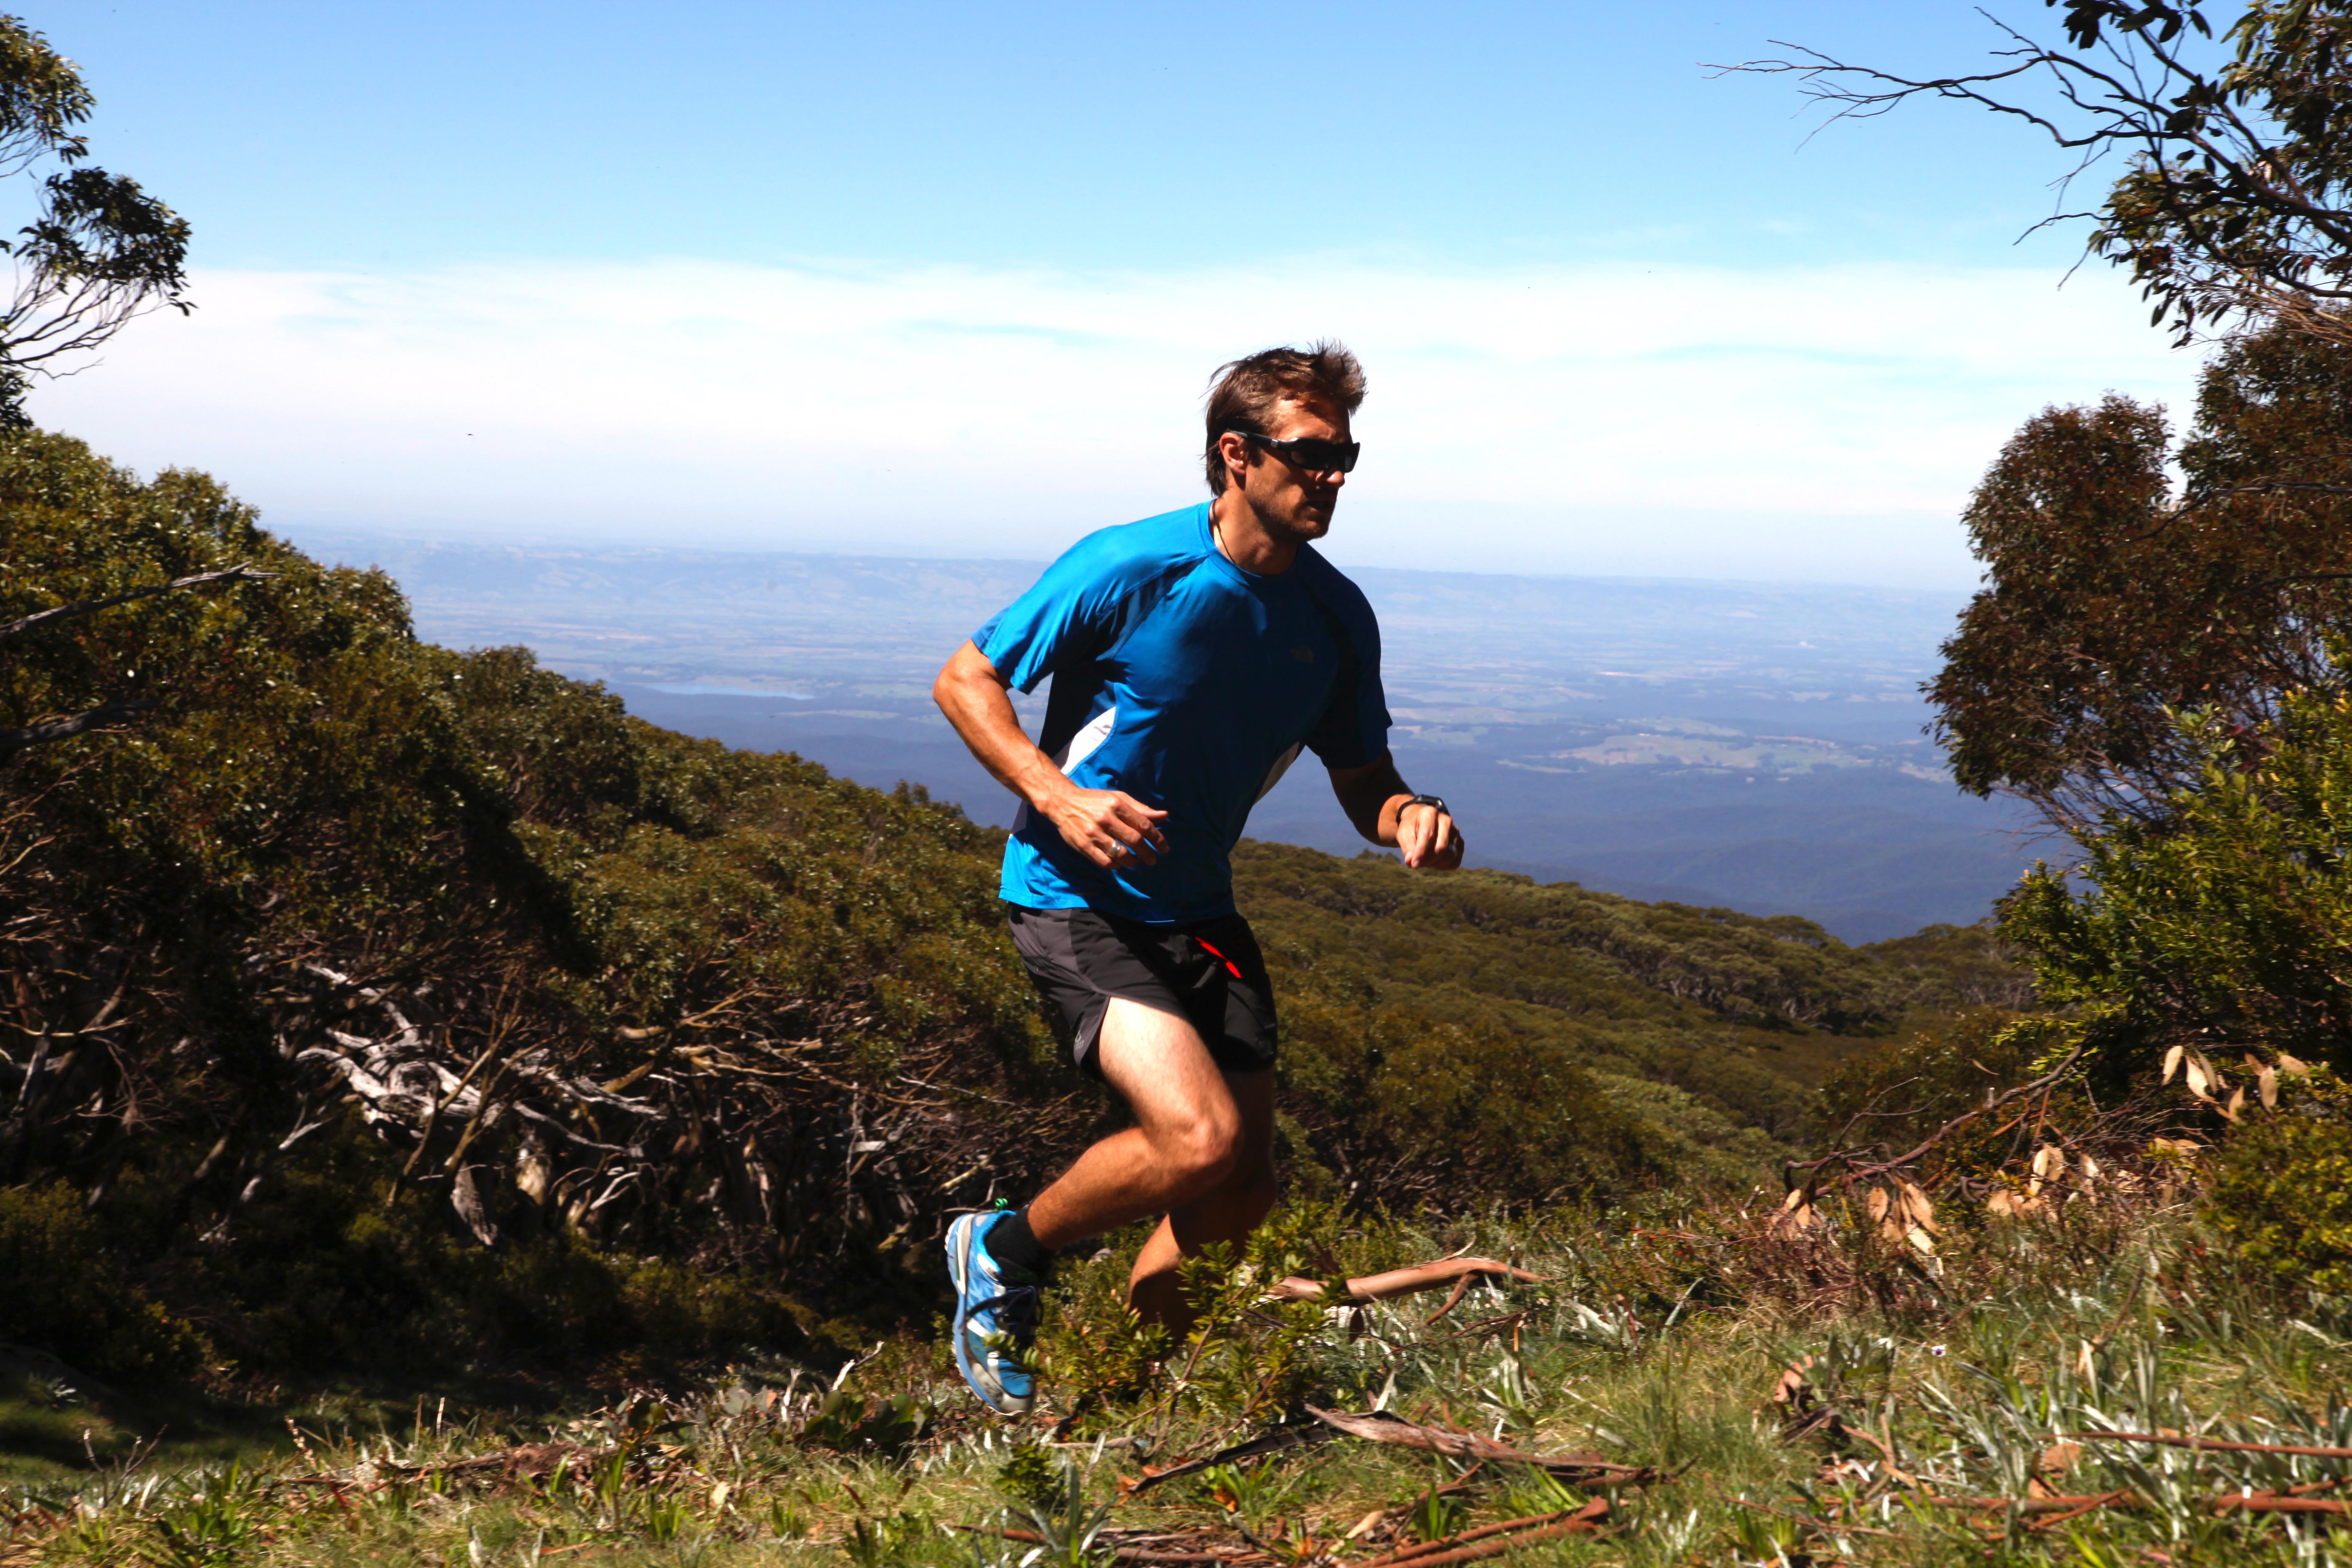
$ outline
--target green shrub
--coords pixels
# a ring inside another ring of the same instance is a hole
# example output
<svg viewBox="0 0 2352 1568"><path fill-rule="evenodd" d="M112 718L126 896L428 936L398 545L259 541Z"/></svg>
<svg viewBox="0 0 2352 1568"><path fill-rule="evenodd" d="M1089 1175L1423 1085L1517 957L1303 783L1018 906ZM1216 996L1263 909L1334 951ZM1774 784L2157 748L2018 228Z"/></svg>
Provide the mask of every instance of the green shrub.
<svg viewBox="0 0 2352 1568"><path fill-rule="evenodd" d="M126 1273L117 1254L107 1247L72 1189L55 1185L0 1190L0 1335L47 1350L71 1364L108 1377L148 1379L184 1376L200 1365L207 1348L201 1334L147 1296Z"/></svg>
<svg viewBox="0 0 2352 1568"><path fill-rule="evenodd" d="M2284 696L2277 720L2256 731L2237 731L2210 716L2178 717L2178 745L2198 763L2193 781L2171 795L2158 824L2114 814L2080 839L2084 860L2070 871L2039 866L2004 902L2001 931L2031 957L2045 1003L2078 1008L2107 1084L2157 1068L2169 1045L2216 1042L2352 1069L2352 976L2336 958L2352 940L2352 699L2308 690Z"/></svg>
<svg viewBox="0 0 2352 1568"><path fill-rule="evenodd" d="M2202 1204L2207 1217L2245 1263L2282 1282L2332 1294L2352 1293L2352 1097L2330 1079L2279 1113L2252 1116L2215 1150Z"/></svg>
<svg viewBox="0 0 2352 1568"><path fill-rule="evenodd" d="M1825 1079L1822 1089L1823 1121L1831 1133L1845 1132L1844 1142L1911 1145L1965 1110L1982 1103L1987 1090L2003 1090L2029 1079L2032 1054L2022 1033L2010 1029L2017 1016L2002 1008L1977 1008L1924 1026L1846 1060Z"/></svg>

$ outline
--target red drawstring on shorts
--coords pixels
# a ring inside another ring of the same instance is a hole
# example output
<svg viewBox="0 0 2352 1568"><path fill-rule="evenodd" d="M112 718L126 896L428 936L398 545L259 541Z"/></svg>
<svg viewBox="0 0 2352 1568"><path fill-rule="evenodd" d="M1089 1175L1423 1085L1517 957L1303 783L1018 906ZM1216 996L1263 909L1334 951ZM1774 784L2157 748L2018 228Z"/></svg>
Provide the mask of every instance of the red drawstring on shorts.
<svg viewBox="0 0 2352 1568"><path fill-rule="evenodd" d="M1194 936L1195 942L1212 955L1219 960L1233 976L1237 979L1243 978L1242 973L1234 963L1218 950L1203 940Z"/></svg>

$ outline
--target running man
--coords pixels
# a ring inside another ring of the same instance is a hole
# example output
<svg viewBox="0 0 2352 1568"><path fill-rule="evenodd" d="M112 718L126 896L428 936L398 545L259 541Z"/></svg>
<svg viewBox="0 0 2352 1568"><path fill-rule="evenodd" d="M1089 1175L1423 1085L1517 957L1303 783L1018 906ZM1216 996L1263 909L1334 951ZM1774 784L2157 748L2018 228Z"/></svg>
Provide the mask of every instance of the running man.
<svg viewBox="0 0 2352 1568"><path fill-rule="evenodd" d="M1023 802L1005 850L1001 886L1016 949L1066 1026L1077 1065L1122 1097L1135 1124L1095 1144L1024 1209L960 1216L946 1241L958 1300L952 1346L961 1373L983 1403L1007 1415L1029 1410L1034 1390L1024 1355L1035 1334L1038 1286L1057 1249L1142 1218L1164 1216L1135 1263L1129 1297L1139 1315L1181 1334L1191 1315L1179 1286L1179 1261L1218 1241L1239 1247L1273 1207L1276 1009L1261 952L1234 901L1230 858L1251 809L1305 748L1315 752L1357 830L1416 868L1458 868L1465 847L1444 800L1409 789L1389 753L1376 618L1362 594L1317 551L1360 449L1349 428L1366 390L1360 363L1336 342L1274 349L1223 365L1207 398L1205 471L1212 501L1087 536L948 660L933 687L938 704L980 762ZM1054 677L1039 744L1021 730L1008 690L1030 689Z"/></svg>

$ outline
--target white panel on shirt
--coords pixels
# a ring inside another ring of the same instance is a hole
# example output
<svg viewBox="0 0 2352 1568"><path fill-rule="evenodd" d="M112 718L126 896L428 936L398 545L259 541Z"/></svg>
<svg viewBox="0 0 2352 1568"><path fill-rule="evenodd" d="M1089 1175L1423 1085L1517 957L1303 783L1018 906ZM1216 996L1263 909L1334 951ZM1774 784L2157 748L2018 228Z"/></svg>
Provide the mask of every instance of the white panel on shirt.
<svg viewBox="0 0 2352 1568"><path fill-rule="evenodd" d="M1107 709L1075 733L1057 752L1051 754L1050 760L1068 777L1108 738L1116 723L1118 710L1115 706ZM1024 800L1017 808L1012 830L1016 834L1025 830L1030 819L1029 806Z"/></svg>

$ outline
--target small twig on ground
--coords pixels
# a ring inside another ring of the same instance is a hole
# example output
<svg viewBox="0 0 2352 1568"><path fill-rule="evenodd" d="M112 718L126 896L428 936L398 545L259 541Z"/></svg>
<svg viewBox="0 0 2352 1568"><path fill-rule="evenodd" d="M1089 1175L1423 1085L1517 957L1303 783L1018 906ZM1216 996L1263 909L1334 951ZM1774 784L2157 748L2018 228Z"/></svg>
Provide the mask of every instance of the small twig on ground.
<svg viewBox="0 0 2352 1568"><path fill-rule="evenodd" d="M1384 1413L1357 1414L1329 1411L1309 1405L1304 1407L1310 1415L1343 1433L1367 1441L1416 1447L1448 1457L1536 1466L1563 1479L1605 1480L1612 1484L1643 1484L1658 1477L1654 1468L1620 1465L1591 1452L1547 1456L1530 1454L1476 1435L1416 1424Z"/></svg>
<svg viewBox="0 0 2352 1568"><path fill-rule="evenodd" d="M1897 1532L1872 1527L1843 1524L1759 1502L1748 1499L1723 1493L1719 1489L1710 1488L1722 1500L1731 1504L1801 1524L1824 1534L1856 1534L1897 1539Z"/></svg>
<svg viewBox="0 0 2352 1568"><path fill-rule="evenodd" d="M2091 1498L2074 1508L2059 1512L2050 1513L2031 1522L2026 1528L2037 1531L2045 1531L2100 1509L2135 1498L2136 1494L2128 1488Z"/></svg>
<svg viewBox="0 0 2352 1568"><path fill-rule="evenodd" d="M1128 1495L1137 1495L1165 1481L1197 1473L1211 1467L1282 1451L1299 1445L1327 1440L1335 1430L1325 1425L1279 1426L1255 1438L1203 1456L1159 1468L1146 1468L1140 1475L1120 1481L1120 1489Z"/></svg>
<svg viewBox="0 0 2352 1568"><path fill-rule="evenodd" d="M2352 1513L2352 1504L2341 1500L2285 1494L2241 1492L2224 1495L2214 1501L2216 1513L2237 1511L2273 1513L2319 1513L2339 1515Z"/></svg>
<svg viewBox="0 0 2352 1568"><path fill-rule="evenodd" d="M2062 1434L2069 1440L2089 1439L2139 1442L2185 1448L2329 1458L2352 1458L2352 1447L2252 1443L2169 1435L2116 1431L2090 1431Z"/></svg>
<svg viewBox="0 0 2352 1568"><path fill-rule="evenodd" d="M1445 1302L1424 1321L1424 1327L1433 1325L1448 1315L1465 1299L1473 1277L1465 1274L1456 1280Z"/></svg>
<svg viewBox="0 0 2352 1568"><path fill-rule="evenodd" d="M1468 1280L1475 1276L1492 1276L1524 1283L1541 1283L1544 1278L1499 1260L1482 1258L1455 1258L1383 1272L1346 1281L1348 1301L1363 1303ZM1321 1300L1328 1295L1325 1283L1299 1277L1287 1277L1267 1291L1269 1298L1286 1300Z"/></svg>
<svg viewBox="0 0 2352 1568"><path fill-rule="evenodd" d="M1107 1543L1100 1549L1108 1552L1115 1562L1165 1564L1202 1564L1229 1563L1234 1560L1224 1553L1161 1552ZM1046 1538L1037 1532L1013 1528L960 1525L953 1527L970 1533L990 1535L1024 1544L1048 1545Z"/></svg>
<svg viewBox="0 0 2352 1568"><path fill-rule="evenodd" d="M1553 1519L1558 1521L1530 1528L1530 1521L1507 1521L1468 1531L1444 1542L1426 1543L1388 1556L1365 1560L1358 1568L1442 1568L1498 1555L1532 1542L1600 1531L1611 1510L1607 1499L1596 1499L1564 1516L1533 1516L1537 1519ZM1453 1542L1474 1542L1450 1550L1442 1550Z"/></svg>

